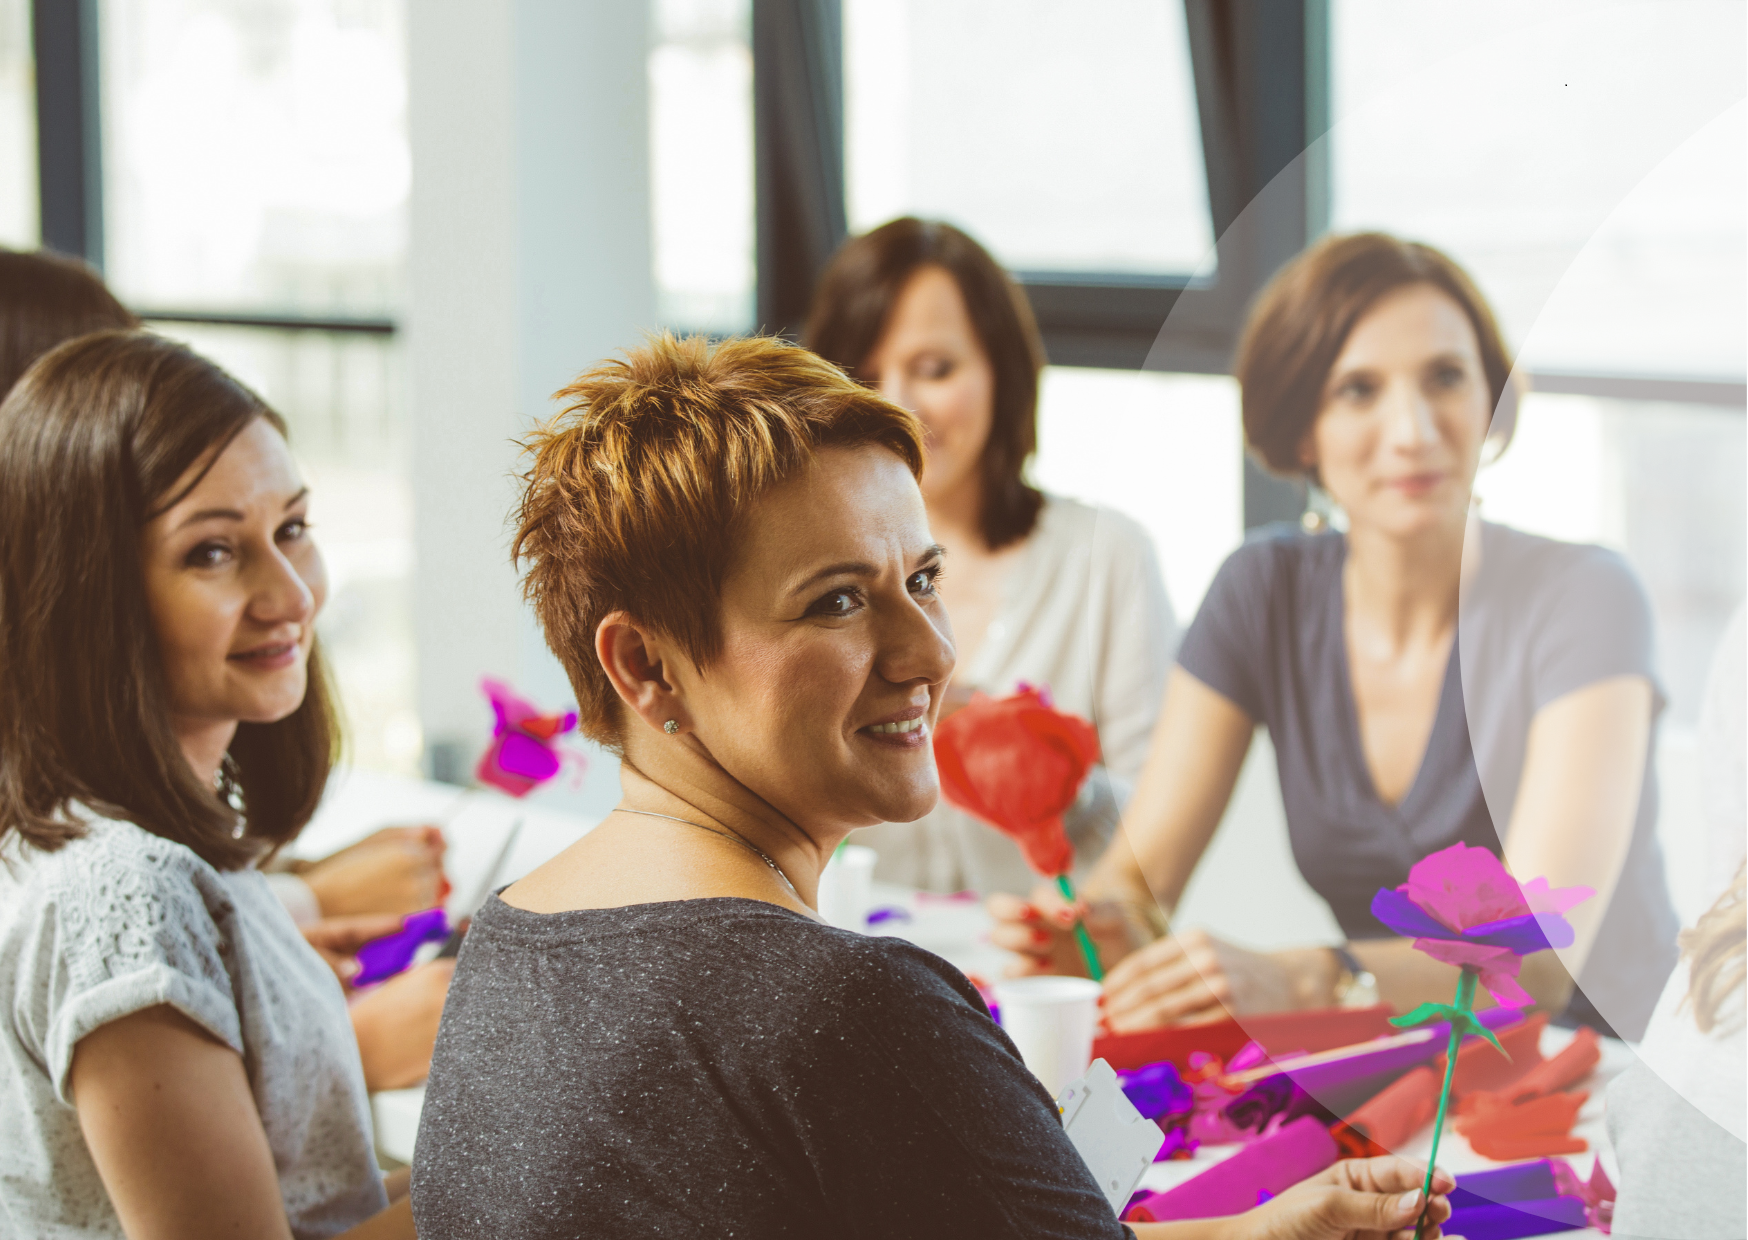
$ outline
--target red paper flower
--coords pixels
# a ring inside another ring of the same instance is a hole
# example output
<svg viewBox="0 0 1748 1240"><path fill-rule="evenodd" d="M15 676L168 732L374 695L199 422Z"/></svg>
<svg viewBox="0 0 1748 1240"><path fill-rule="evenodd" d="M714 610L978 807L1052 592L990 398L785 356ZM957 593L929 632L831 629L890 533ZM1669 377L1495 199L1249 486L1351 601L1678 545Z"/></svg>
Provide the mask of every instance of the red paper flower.
<svg viewBox="0 0 1748 1240"><path fill-rule="evenodd" d="M1062 815L1074 802L1087 775L1100 756L1096 730L1086 720L1055 710L1045 692L1022 684L1020 692L999 700L980 695L937 727L934 746L943 795L951 803L1017 840L1031 868L1047 878L1065 874L1073 867L1073 848L1065 834Z"/></svg>

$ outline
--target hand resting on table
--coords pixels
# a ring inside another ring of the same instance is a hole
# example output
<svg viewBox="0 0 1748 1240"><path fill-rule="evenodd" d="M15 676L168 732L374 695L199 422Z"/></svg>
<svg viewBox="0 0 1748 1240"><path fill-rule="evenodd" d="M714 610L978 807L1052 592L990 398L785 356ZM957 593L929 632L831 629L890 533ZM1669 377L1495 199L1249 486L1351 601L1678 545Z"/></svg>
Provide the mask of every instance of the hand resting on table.
<svg viewBox="0 0 1748 1240"><path fill-rule="evenodd" d="M386 827L327 857L299 868L296 872L312 890L324 918L373 913L411 913L435 906L447 895L448 884L442 867L446 843L441 829L434 825Z"/></svg>
<svg viewBox="0 0 1748 1240"><path fill-rule="evenodd" d="M1102 998L1103 1020L1114 1033L1223 1018L1228 1015L1267 1012L1322 1005L1335 981L1333 957L1318 948L1263 954L1229 944L1201 930L1189 930L1146 941L1146 931L1114 901L1066 902L1055 888L1041 883L1026 901L1006 894L992 896L986 904L995 922L989 941L1019 956L1010 974L1067 973L1085 975L1072 927L1083 918L1108 971Z"/></svg>

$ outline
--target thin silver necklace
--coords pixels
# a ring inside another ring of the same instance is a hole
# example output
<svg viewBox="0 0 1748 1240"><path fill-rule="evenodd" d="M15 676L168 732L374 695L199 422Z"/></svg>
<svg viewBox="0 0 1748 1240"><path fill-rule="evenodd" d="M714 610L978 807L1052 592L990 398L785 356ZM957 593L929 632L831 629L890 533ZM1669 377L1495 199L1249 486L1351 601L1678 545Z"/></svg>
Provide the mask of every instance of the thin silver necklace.
<svg viewBox="0 0 1748 1240"><path fill-rule="evenodd" d="M801 899L798 891L781 868L768 854L731 828L720 830L670 815L622 807L618 807L615 811L659 818L680 823L719 837L730 839L748 849L760 858L778 876L797 898Z"/></svg>

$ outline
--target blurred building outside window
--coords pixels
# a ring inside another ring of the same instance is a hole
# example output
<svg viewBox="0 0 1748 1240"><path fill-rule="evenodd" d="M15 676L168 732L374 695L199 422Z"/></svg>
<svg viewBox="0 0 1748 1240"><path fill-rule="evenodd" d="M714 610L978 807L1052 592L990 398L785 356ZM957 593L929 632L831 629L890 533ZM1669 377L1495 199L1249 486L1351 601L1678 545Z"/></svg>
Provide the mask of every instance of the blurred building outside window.
<svg viewBox="0 0 1748 1240"><path fill-rule="evenodd" d="M1212 233L1183 6L1154 0L1108 0L1095 7L1062 5L1049 0L844 0L845 151L849 228L855 234L907 213L946 220L968 231L1013 271L1156 275L1189 274L1211 264Z"/></svg>
<svg viewBox="0 0 1748 1240"><path fill-rule="evenodd" d="M391 322L402 307L409 181L403 0L103 0L99 13L107 279L121 298L136 310ZM318 626L347 717L350 759L362 767L409 774L419 771L421 740L416 707L416 648L411 613L413 552L408 411L402 349L392 331L348 332L152 321L152 328L187 341L259 391L290 422L291 440L313 490L312 520L329 569L329 595Z"/></svg>
<svg viewBox="0 0 1748 1240"><path fill-rule="evenodd" d="M30 0L0 0L0 246L17 249L35 249L39 243L34 61L32 46Z"/></svg>
<svg viewBox="0 0 1748 1240"><path fill-rule="evenodd" d="M652 0L652 48L649 60L652 231L658 314L663 325L675 330L728 334L750 330L755 315L756 271L753 129L753 69L750 42L751 0Z"/></svg>

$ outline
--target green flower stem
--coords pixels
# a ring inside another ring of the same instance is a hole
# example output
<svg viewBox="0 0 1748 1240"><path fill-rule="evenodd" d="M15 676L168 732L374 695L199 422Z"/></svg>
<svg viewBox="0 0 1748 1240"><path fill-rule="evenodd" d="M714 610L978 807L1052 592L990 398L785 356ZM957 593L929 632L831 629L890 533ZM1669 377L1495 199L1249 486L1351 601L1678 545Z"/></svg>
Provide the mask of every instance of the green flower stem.
<svg viewBox="0 0 1748 1240"><path fill-rule="evenodd" d="M1075 926L1076 936L1088 970L1089 977L1096 982L1102 982L1105 975L1094 944L1083 923L1078 921ZM1073 885L1068 875L1064 873L1057 876L1056 883L1065 900L1072 904L1075 899Z"/></svg>
<svg viewBox="0 0 1748 1240"><path fill-rule="evenodd" d="M1455 1069L1464 1034L1464 1021L1457 1019L1452 1021L1447 1052L1447 1064L1435 1119L1431 1150L1423 1188L1423 1208L1415 1230L1416 1240L1422 1238L1427 1227L1434 1170L1453 1084ZM1478 975L1474 970L1464 967L1460 973L1454 1007L1462 1014L1471 1013Z"/></svg>

